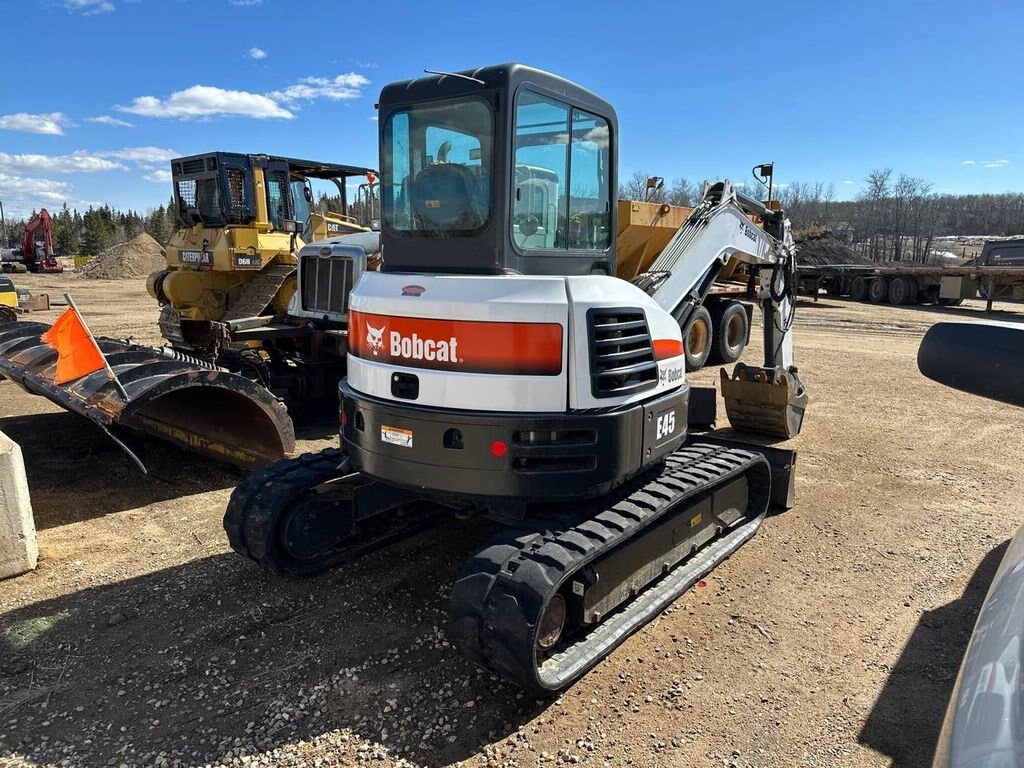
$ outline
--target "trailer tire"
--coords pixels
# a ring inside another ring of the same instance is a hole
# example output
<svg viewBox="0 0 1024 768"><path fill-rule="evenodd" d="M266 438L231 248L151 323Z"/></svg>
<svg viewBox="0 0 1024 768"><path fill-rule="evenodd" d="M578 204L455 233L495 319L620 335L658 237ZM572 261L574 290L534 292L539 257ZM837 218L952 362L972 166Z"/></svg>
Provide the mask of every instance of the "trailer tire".
<svg viewBox="0 0 1024 768"><path fill-rule="evenodd" d="M0 305L0 324L7 323L12 323L18 321L18 314L14 308L4 305Z"/></svg>
<svg viewBox="0 0 1024 768"><path fill-rule="evenodd" d="M707 307L699 306L695 310L683 334L685 365L687 372L692 372L700 369L706 364L712 348L713 328L711 317Z"/></svg>
<svg viewBox="0 0 1024 768"><path fill-rule="evenodd" d="M913 279L901 276L891 280L888 289L888 300L891 305L902 306L912 304L916 301L917 285Z"/></svg>
<svg viewBox="0 0 1024 768"><path fill-rule="evenodd" d="M737 301L730 301L715 307L711 314L713 333L713 340L708 361L717 364L730 364L736 362L742 355L749 337L749 322L747 312L743 304Z"/></svg>
<svg viewBox="0 0 1024 768"><path fill-rule="evenodd" d="M868 284L868 300L872 303L876 304L884 302L888 298L889 290L889 280L884 277L876 277Z"/></svg>
<svg viewBox="0 0 1024 768"><path fill-rule="evenodd" d="M868 286L866 278L863 276L857 276L853 278L850 289L850 294L852 300L859 301L863 301L867 298Z"/></svg>

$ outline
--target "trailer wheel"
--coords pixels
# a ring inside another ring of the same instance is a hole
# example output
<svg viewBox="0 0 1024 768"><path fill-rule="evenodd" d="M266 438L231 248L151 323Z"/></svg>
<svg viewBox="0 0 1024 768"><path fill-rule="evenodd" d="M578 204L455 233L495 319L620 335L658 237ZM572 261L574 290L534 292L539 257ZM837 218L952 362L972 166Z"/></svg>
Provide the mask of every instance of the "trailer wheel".
<svg viewBox="0 0 1024 768"><path fill-rule="evenodd" d="M863 301L867 298L868 288L867 282L864 276L857 276L853 278L850 289L850 295L853 300L858 301Z"/></svg>
<svg viewBox="0 0 1024 768"><path fill-rule="evenodd" d="M18 319L18 314L13 308L5 305L0 305L0 324L16 322Z"/></svg>
<svg viewBox="0 0 1024 768"><path fill-rule="evenodd" d="M906 277L896 277L890 282L888 290L888 300L890 304L901 306L911 304L916 300L917 289L916 281Z"/></svg>
<svg viewBox="0 0 1024 768"><path fill-rule="evenodd" d="M881 303L887 299L889 291L889 280L884 277L877 277L872 280L868 286L868 300L872 303L876 304Z"/></svg>
<svg viewBox="0 0 1024 768"><path fill-rule="evenodd" d="M683 335L684 341L685 366L688 373L701 369L707 362L712 348L712 323L710 314L707 308L699 305L695 310Z"/></svg>
<svg viewBox="0 0 1024 768"><path fill-rule="evenodd" d="M729 364L737 361L741 356L747 343L749 332L749 325L747 313L744 305L737 301L730 301L716 308L711 314L714 335L708 362L719 364Z"/></svg>

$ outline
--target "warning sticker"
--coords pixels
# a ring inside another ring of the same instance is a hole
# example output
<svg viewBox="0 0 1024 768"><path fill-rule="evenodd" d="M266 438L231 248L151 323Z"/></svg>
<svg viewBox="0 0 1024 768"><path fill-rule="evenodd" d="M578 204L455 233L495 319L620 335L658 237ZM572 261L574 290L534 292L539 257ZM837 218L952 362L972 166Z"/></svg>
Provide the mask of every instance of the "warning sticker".
<svg viewBox="0 0 1024 768"><path fill-rule="evenodd" d="M382 442L403 447L411 448L413 445L413 431L385 425L381 425L381 438Z"/></svg>

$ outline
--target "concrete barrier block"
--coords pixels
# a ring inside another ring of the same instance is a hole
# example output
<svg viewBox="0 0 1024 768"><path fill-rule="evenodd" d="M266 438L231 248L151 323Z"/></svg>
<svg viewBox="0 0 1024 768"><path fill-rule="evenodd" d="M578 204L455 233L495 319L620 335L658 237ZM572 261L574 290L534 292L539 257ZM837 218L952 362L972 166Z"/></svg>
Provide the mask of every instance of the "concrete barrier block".
<svg viewBox="0 0 1024 768"><path fill-rule="evenodd" d="M19 446L0 431L0 579L16 576L34 569L37 563L38 549L34 521L22 453Z"/></svg>

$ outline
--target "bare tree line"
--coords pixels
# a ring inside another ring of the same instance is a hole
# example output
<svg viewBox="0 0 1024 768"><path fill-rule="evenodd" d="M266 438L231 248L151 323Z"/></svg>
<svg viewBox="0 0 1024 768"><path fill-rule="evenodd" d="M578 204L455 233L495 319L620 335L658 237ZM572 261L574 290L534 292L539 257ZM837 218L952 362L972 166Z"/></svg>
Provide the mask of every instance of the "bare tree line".
<svg viewBox="0 0 1024 768"><path fill-rule="evenodd" d="M905 261L923 263L931 260L935 237L969 235L1005 236L1024 235L1024 193L1014 192L995 194L962 194L934 193L930 181L885 169L871 170L855 200L836 200L836 187L831 184L795 182L776 188L776 194L797 230L828 229L849 243L857 253L875 261ZM623 199L663 201L679 205L693 205L699 189L684 179L677 179L648 196L647 173L636 172L620 186L620 195ZM766 191L752 180L738 183L739 188L761 199Z"/></svg>

